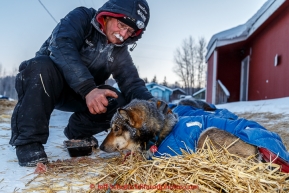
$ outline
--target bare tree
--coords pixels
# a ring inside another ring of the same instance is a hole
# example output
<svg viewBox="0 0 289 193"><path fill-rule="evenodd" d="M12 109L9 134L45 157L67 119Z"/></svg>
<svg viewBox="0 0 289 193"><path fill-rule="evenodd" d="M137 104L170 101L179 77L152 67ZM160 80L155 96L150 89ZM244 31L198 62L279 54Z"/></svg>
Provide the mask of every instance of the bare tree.
<svg viewBox="0 0 289 193"><path fill-rule="evenodd" d="M156 75L155 74L151 82L156 83L158 84Z"/></svg>
<svg viewBox="0 0 289 193"><path fill-rule="evenodd" d="M181 48L177 48L174 58L176 64L174 67L174 71L184 84L185 89L187 93L191 95L195 92L195 88L199 88L202 85L204 85L204 81L205 71L204 73L205 65L205 47L206 43L204 38L200 38L197 45L194 40L191 36L190 36L189 38L184 40Z"/></svg>
<svg viewBox="0 0 289 193"><path fill-rule="evenodd" d="M0 94L3 95L7 96L14 99L17 99L17 94L15 88L15 80L17 72L17 68L13 69L12 73L7 74L5 68L3 71L2 65L0 62Z"/></svg>
<svg viewBox="0 0 289 193"><path fill-rule="evenodd" d="M173 88L180 88L181 86L179 82L175 81L174 85L173 83Z"/></svg>
<svg viewBox="0 0 289 193"><path fill-rule="evenodd" d="M2 75L2 63L0 63L0 78Z"/></svg>
<svg viewBox="0 0 289 193"><path fill-rule="evenodd" d="M143 77L143 81L146 83L148 83L148 80L146 76L144 79Z"/></svg>
<svg viewBox="0 0 289 193"><path fill-rule="evenodd" d="M207 85L205 85L206 81L206 65L205 61L206 49L206 41L204 37L200 37L198 41L198 45L196 50L197 52L197 70L197 83L196 87L199 88L203 88Z"/></svg>
<svg viewBox="0 0 289 193"><path fill-rule="evenodd" d="M7 75L7 73L5 69L5 67L4 69L1 62L0 65L0 77L3 77Z"/></svg>
<svg viewBox="0 0 289 193"><path fill-rule="evenodd" d="M162 85L164 86L168 86L168 83L166 79L166 77L165 75Z"/></svg>
<svg viewBox="0 0 289 193"><path fill-rule="evenodd" d="M14 67L12 70L12 75L15 76L16 76L18 72L18 68Z"/></svg>

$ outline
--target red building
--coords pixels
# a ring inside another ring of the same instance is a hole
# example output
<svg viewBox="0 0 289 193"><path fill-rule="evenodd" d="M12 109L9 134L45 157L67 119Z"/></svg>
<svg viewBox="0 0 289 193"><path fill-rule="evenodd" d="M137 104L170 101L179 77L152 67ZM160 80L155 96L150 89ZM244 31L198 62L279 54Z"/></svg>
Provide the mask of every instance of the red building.
<svg viewBox="0 0 289 193"><path fill-rule="evenodd" d="M207 63L207 76L206 101L215 104L237 101L260 100L287 97L289 96L289 0L268 0L258 11L257 13L244 24L228 30L215 34L211 39L207 47L207 53L206 57Z"/></svg>

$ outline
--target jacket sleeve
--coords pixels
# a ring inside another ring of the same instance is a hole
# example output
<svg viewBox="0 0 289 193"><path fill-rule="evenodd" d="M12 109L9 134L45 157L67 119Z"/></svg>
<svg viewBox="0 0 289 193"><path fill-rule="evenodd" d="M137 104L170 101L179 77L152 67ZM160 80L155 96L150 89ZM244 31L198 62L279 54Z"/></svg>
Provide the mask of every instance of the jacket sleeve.
<svg viewBox="0 0 289 193"><path fill-rule="evenodd" d="M94 88L96 88L93 77L86 66L82 62L79 52L83 44L86 37L84 36L89 32L91 25L91 20L96 12L91 9L80 7L75 9L66 15L59 23L53 31L50 39L49 46L50 56L64 76L65 80L74 91L80 94L84 97L90 91Z"/></svg>
<svg viewBox="0 0 289 193"><path fill-rule="evenodd" d="M136 98L139 99L147 100L153 98L153 97L146 87L144 81L140 78L137 70L127 49L127 47L123 47L120 52L116 54L116 60L113 64L112 68L114 69L112 72L113 77L116 81L118 84L120 90L123 94L126 100L126 102L130 102L131 100Z"/></svg>

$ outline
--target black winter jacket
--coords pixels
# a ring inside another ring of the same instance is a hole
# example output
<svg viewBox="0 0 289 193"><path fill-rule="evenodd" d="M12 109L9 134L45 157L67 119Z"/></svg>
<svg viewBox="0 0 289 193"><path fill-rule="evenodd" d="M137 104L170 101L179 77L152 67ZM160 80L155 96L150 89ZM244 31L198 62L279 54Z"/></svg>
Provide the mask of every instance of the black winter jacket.
<svg viewBox="0 0 289 193"><path fill-rule="evenodd" d="M132 44L139 39L141 35L127 39L122 45L108 44L106 36L100 29L100 25L95 19L97 12L95 9L91 8L79 7L67 14L59 23L37 53L36 56L45 55L49 55L63 75L66 81L73 90L84 98L88 93L99 85L104 84L111 74L117 82L119 87L127 102L128 102L135 98L146 100L152 98L152 96L145 86L144 81L140 78L136 68L128 51L128 45Z"/></svg>

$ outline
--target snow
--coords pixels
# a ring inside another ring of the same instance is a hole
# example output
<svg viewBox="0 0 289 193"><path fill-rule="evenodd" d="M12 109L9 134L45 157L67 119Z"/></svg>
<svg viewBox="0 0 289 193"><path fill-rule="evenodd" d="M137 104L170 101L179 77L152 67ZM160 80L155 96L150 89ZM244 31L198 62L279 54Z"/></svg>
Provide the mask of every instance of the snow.
<svg viewBox="0 0 289 193"><path fill-rule="evenodd" d="M37 174L33 174L35 168L21 167L18 165L17 158L15 152L15 148L8 144L10 139L10 135L11 133L9 120L0 122L0 146L1 150L0 169L0 192L6 193L17 192L23 192L25 185ZM66 138L63 133L64 128L66 125L69 117L71 113L63 112L55 110L52 115L50 122L50 135L47 144L44 145L45 149L50 161L60 159L66 159L70 158L68 152L63 146L63 142ZM249 112L247 113L258 112L269 112L278 114L280 113L285 114L289 114L289 97L284 98L274 99L257 101L239 102L235 102L218 105L216 104L217 108L226 108L230 111L237 113L242 113ZM94 136L99 140L99 143L101 143L107 133L104 132ZM95 154L90 156L96 156Z"/></svg>
<svg viewBox="0 0 289 193"><path fill-rule="evenodd" d="M261 112L269 112L277 114L289 114L289 97L284 97L286 98L272 99L256 101L244 101L228 103L224 104L216 105L218 109L219 108L225 108L231 111L231 112L238 113L248 112L252 113Z"/></svg>

